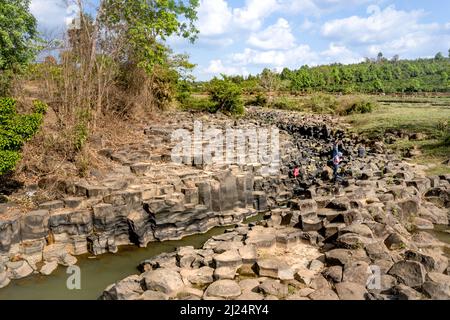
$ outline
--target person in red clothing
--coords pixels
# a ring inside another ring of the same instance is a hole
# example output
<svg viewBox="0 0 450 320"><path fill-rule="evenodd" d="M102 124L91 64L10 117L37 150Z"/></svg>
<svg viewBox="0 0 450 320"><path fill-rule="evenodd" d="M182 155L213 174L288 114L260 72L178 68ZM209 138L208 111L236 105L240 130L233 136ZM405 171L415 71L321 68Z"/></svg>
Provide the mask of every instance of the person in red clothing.
<svg viewBox="0 0 450 320"><path fill-rule="evenodd" d="M294 170L294 178L298 178L300 174L300 170L297 166Z"/></svg>

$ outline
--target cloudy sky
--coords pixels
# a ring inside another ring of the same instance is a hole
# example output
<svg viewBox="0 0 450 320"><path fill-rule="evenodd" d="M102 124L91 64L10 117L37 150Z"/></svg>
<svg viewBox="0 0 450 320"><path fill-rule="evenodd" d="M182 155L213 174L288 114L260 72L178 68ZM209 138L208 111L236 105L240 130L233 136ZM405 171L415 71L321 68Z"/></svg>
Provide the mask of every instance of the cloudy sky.
<svg viewBox="0 0 450 320"><path fill-rule="evenodd" d="M433 56L440 51L447 55L450 44L450 1L436 0L201 0L197 25L200 31L200 37L194 45L176 38L170 39L170 44L177 52L190 54L192 61L197 64L195 74L199 80L205 80L221 73L246 75L250 73L258 73L265 67L280 69L284 67L297 68L306 64L311 65L326 64L334 62L349 63L357 62L367 57L375 57L380 50L388 57L398 54L403 58L412 58ZM66 7L63 0L32 0L31 8L43 30L62 30L66 19L71 16L71 9Z"/></svg>

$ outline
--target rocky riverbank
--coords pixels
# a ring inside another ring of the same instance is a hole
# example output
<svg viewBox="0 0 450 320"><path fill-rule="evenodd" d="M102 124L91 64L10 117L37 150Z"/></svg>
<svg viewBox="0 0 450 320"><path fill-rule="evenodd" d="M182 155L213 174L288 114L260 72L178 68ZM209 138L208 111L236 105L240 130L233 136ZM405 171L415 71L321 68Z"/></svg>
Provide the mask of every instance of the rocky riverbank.
<svg viewBox="0 0 450 320"><path fill-rule="evenodd" d="M275 111L264 112L253 110L249 117L274 123L292 136L302 155L289 166L300 166L305 170L296 185L295 195L284 206L270 207L266 220L256 224L239 225L221 236L213 237L199 251L189 246L142 262L139 267L141 274L131 276L106 288L100 299L155 300L166 299L228 299L256 300L271 299L314 300L385 300L450 299L450 281L448 261L442 250L446 246L427 232L436 224L449 225L449 176L426 177L418 170L388 154L381 143L360 140L356 137L345 137L344 131L330 132L328 127L295 125L302 122L302 117ZM330 138L341 135L346 155L346 177L341 185L332 184L330 168L326 165ZM359 159L357 150L362 142L369 147L369 154Z"/></svg>

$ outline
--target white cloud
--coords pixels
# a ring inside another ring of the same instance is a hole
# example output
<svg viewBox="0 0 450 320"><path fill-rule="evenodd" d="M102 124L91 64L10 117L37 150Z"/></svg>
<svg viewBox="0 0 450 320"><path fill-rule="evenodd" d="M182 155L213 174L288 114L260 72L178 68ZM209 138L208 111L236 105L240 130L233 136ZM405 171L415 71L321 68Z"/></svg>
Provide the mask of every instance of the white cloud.
<svg viewBox="0 0 450 320"><path fill-rule="evenodd" d="M57 29L59 31L64 29L66 25L66 18L70 17L72 13L68 10L67 6L63 0L32 0L30 6L30 10L36 18L41 29L49 30L53 30Z"/></svg>
<svg viewBox="0 0 450 320"><path fill-rule="evenodd" d="M324 58L325 62L329 63L333 63L337 62L339 63L348 64L360 62L363 60L361 56L353 52L346 47L342 45L338 45L334 43L330 43L329 48L321 52L320 55Z"/></svg>
<svg viewBox="0 0 450 320"><path fill-rule="evenodd" d="M382 10L377 6L372 5L368 7L367 11L368 17L352 16L347 18L334 20L326 22L322 28L322 35L335 41L355 47L360 47L369 55L375 55L381 51L387 54L422 54L432 48L437 48L442 41L448 41L450 34L440 34L445 30L445 26L441 26L436 23L422 23L421 20L426 14L423 10L415 10L409 11L397 10L393 5L389 6Z"/></svg>
<svg viewBox="0 0 450 320"><path fill-rule="evenodd" d="M295 47L295 38L292 33L291 28L288 21L282 18L280 18L275 24L270 26L264 30L256 33L252 33L248 39L247 43L254 47L262 49L289 49Z"/></svg>
<svg viewBox="0 0 450 320"><path fill-rule="evenodd" d="M322 33L325 37L338 39L347 43L362 44L369 44L382 42L400 37L412 32L423 31L431 31L439 27L435 24L420 24L419 19L423 17L425 13L421 10L407 11L396 10L394 6L390 6L382 10L376 6L370 6L367 11L369 15L368 17L353 16L343 19L337 19L325 23L322 29Z"/></svg>
<svg viewBox="0 0 450 320"><path fill-rule="evenodd" d="M241 53L236 53L231 56L231 61L237 65L245 66L252 65L272 67L276 68L279 67L296 67L305 64L317 64L317 56L308 45L300 45L288 50L272 50L264 51L247 48Z"/></svg>
<svg viewBox="0 0 450 320"><path fill-rule="evenodd" d="M227 1L223 0L201 0L199 9L198 10L198 21L197 25L200 31L200 35L209 36L220 35L226 33L232 20L232 14L231 9L228 5Z"/></svg>
<svg viewBox="0 0 450 320"><path fill-rule="evenodd" d="M241 75L245 76L249 75L249 73L245 67L227 66L223 64L222 60L218 59L219 60L214 60L210 61L209 66L203 70L203 73L208 74L217 75L221 74L230 75Z"/></svg>
<svg viewBox="0 0 450 320"><path fill-rule="evenodd" d="M239 28L253 30L257 30L261 27L264 20L266 18L279 9L279 4L278 0L246 0L246 5L242 8L237 8L233 9L233 16L234 22Z"/></svg>

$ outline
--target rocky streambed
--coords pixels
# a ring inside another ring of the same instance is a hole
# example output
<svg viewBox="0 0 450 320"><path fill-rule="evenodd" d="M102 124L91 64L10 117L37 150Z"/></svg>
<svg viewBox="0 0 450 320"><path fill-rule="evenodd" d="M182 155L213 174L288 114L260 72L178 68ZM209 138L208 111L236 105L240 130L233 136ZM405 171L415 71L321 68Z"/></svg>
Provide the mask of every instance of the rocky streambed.
<svg viewBox="0 0 450 320"><path fill-rule="evenodd" d="M192 132L197 115L185 114L168 117L166 123L152 125L145 130L149 140L115 150L103 149L100 154L117 162L117 167L109 176L98 179L70 182L58 181L66 197L42 204L36 210L23 214L10 207L0 215L0 287L37 273L50 274L59 265L71 265L77 262L75 256L83 254L98 255L117 252L120 246L133 244L150 248L165 241L205 232L217 226L234 224L238 226L211 238L200 248L187 245L155 257L151 254L139 263L140 274L128 277L109 286L101 295L102 299L427 299L449 299L448 259L441 250L446 245L428 233L436 224L448 226L450 176L425 177L420 171L401 161L387 151L382 144L347 135L345 129L339 127L333 118L324 116L306 116L293 113L250 109L246 118L237 121L217 116L204 116L203 120L220 128L237 127L253 128L276 126L281 130L279 168L277 172L265 172L259 162L242 165L226 163L200 166L193 164L174 165L170 160L171 132L180 127ZM343 181L337 184L332 181L332 170L328 165L331 142L337 138L341 139L346 160ZM241 223L245 218L263 212L267 219L250 225ZM362 158L357 154L361 144L367 148L367 154ZM295 180L292 176L292 168L300 168L301 176Z"/></svg>

